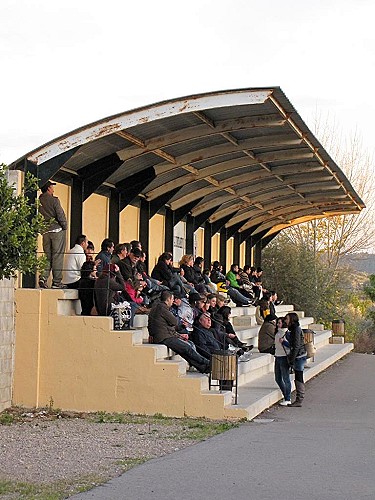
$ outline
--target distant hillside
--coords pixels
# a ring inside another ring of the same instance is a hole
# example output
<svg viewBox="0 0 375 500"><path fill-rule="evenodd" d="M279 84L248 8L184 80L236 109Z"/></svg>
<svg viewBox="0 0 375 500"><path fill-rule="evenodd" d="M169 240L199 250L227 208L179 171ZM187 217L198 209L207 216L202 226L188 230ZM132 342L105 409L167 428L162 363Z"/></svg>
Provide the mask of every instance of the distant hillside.
<svg viewBox="0 0 375 500"><path fill-rule="evenodd" d="M369 274L375 274L375 254L361 253L343 257L341 262L350 266L354 268L355 270Z"/></svg>

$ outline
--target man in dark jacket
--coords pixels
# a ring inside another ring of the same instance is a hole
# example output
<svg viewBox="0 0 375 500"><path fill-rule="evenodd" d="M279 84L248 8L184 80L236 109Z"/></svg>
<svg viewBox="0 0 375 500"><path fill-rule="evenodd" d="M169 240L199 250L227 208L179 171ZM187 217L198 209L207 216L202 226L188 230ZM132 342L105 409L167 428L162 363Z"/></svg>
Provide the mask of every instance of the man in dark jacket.
<svg viewBox="0 0 375 500"><path fill-rule="evenodd" d="M215 351L223 349L223 344L215 337L214 333L211 329L211 318L209 313L203 312L199 317L194 326L194 330L193 332L192 339L195 345L200 349L210 355Z"/></svg>
<svg viewBox="0 0 375 500"><path fill-rule="evenodd" d="M121 272L123 277L125 281L130 279L133 280L137 278L138 271L137 264L142 254L141 250L137 248L132 248L129 253L122 261Z"/></svg>
<svg viewBox="0 0 375 500"><path fill-rule="evenodd" d="M153 338L154 343L164 344L185 359L189 364L193 366L202 373L209 373L210 369L209 361L195 351L188 342L188 334L179 334L176 329L178 322L176 317L169 310L173 303L174 297L170 291L164 290L161 295L161 301L154 304L149 314L148 323L149 336Z"/></svg>
<svg viewBox="0 0 375 500"><path fill-rule="evenodd" d="M67 220L63 209L58 198L53 195L55 183L49 181L41 187L42 194L39 197L40 205L39 210L49 225L46 231L43 235L43 249L48 261L48 266L40 276L38 285L42 288L47 288L47 282L51 269L53 279L52 284L52 288L65 288L62 284L62 273L66 240Z"/></svg>

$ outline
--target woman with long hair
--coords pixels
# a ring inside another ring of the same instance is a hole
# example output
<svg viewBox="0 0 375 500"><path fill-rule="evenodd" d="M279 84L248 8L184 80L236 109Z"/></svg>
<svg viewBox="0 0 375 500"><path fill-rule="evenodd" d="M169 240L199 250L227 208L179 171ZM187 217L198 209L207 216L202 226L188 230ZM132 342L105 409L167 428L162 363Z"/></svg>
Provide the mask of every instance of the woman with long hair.
<svg viewBox="0 0 375 500"><path fill-rule="evenodd" d="M287 342L285 337L287 329L286 327L285 318L281 317L277 319L275 339L275 363L274 368L275 380L279 387L284 397L283 401L279 403L282 406L287 406L291 404L291 391L290 372L288 358L289 353L290 355L289 343Z"/></svg>
<svg viewBox="0 0 375 500"><path fill-rule="evenodd" d="M286 334L286 338L289 344L290 352L288 357L289 365L294 370L295 376L296 399L289 407L301 407L305 394L305 387L303 373L306 362L306 352L304 339L304 335L299 323L299 318L297 314L293 312L286 314L285 320L288 330Z"/></svg>

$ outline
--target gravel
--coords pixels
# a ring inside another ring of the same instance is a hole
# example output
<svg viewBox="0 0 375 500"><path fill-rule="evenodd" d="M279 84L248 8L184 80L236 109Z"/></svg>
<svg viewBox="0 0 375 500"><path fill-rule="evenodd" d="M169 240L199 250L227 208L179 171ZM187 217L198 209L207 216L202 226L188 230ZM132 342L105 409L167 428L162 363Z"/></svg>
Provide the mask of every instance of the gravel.
<svg viewBox="0 0 375 500"><path fill-rule="evenodd" d="M98 423L93 421L93 417L51 417L45 412L38 413L24 413L9 425L0 425L0 480L5 481L47 484L62 482L69 487L72 494L77 485L98 484L118 475L134 465L151 458L171 453L197 442L197 439L187 437L192 428L177 419L164 420L151 417L130 418L128 423Z"/></svg>

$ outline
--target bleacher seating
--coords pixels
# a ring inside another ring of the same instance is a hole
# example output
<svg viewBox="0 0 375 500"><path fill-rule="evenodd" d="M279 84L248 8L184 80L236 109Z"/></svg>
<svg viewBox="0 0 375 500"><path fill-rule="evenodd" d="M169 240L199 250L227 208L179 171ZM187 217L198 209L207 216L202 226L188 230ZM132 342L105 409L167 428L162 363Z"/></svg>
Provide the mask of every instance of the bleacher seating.
<svg viewBox="0 0 375 500"><path fill-rule="evenodd" d="M28 294L38 294L38 300L48 302L48 307L39 307L46 316L46 321L40 321L41 325L48 324L48 345L54 341L54 330L61 321L69 335L63 355L68 358L76 356L70 341L76 333L85 347L85 356L93 360L89 368L94 372L85 378L87 394L96 389L90 385L95 378L97 346L105 352L111 335L115 333L119 346L127 360L128 366L111 366L120 362L115 354L111 360L105 355L105 360L115 372L121 374L120 381L126 381L126 388L131 386L138 395L121 399L121 391L116 390L116 397L111 398L112 387L108 387L108 392L101 408L90 408L90 398L83 389L79 397L59 399L59 393L47 371L40 376L48 386L43 388L44 394L53 396L56 405L62 409L83 411L92 410L142 412L151 414L158 413L173 416L203 416L214 419L231 418L242 418L251 419L282 398L274 379L273 369L274 359L270 354L261 354L256 350L259 326L255 323L255 307L236 307L232 309L232 321L241 340L255 346L248 362L239 363L238 404L234 405L233 395L230 391L220 392L218 388L209 388L209 376L188 370L187 362L162 345L148 344L147 315L135 315L134 330L112 332L110 318L77 316L78 296L76 290L57 290L45 291L24 289L17 292L19 297ZM307 381L353 349L353 344L329 344L332 331L323 329L322 325L316 325L313 318L304 316L303 312L299 312L302 327L314 327L317 352L314 360L309 360L304 374ZM73 373L70 380L70 371L61 371L65 384L74 384L79 375ZM293 310L293 305L276 306L277 315L284 315ZM141 367L145 375L143 384L138 371L130 364L133 358L137 359L137 367ZM22 404L22 391L19 387L15 392L18 404ZM51 357L45 370L52 370L53 361ZM17 332L18 342L23 342L23 336ZM17 314L22 316L22 306ZM59 331L59 339L65 334ZM42 362L39 369L44 370ZM29 321L35 318L29 315Z"/></svg>

